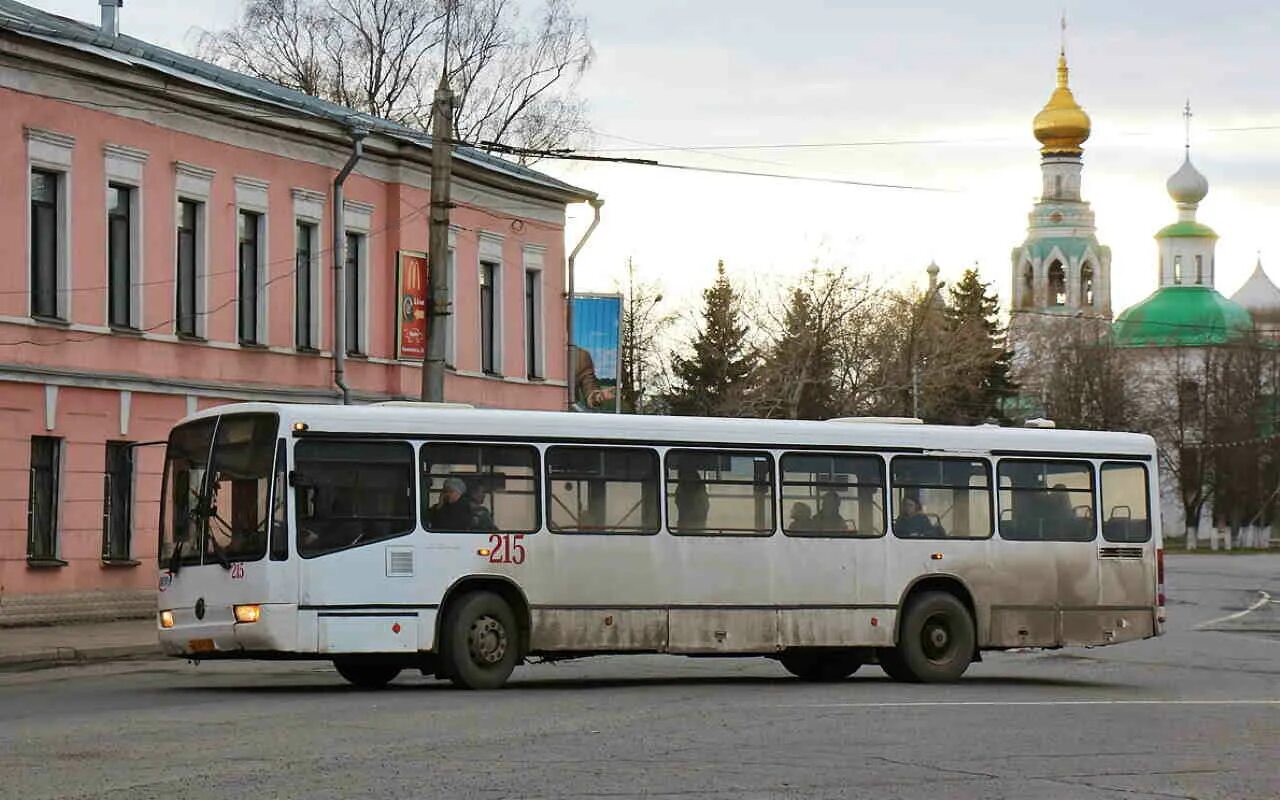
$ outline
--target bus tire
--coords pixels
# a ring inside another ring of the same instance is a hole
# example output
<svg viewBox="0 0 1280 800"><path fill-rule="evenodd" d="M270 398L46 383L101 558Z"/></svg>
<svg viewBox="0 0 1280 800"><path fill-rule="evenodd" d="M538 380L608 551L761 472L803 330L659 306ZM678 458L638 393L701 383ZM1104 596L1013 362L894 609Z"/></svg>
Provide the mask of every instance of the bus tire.
<svg viewBox="0 0 1280 800"><path fill-rule="evenodd" d="M899 644L895 652L905 670L915 681L928 683L951 682L959 679L970 665L975 648L976 633L973 618L962 601L950 592L930 591L915 598L909 603L899 631Z"/></svg>
<svg viewBox="0 0 1280 800"><path fill-rule="evenodd" d="M338 658L334 660L334 667L342 677L354 686L364 689L382 689L398 676L401 671L401 667L390 664L353 659Z"/></svg>
<svg viewBox="0 0 1280 800"><path fill-rule="evenodd" d="M464 595L449 605L442 632L442 654L440 670L453 683L461 688L482 690L499 688L506 682L520 657L520 635L514 612L500 595L487 591L476 591Z"/></svg>
<svg viewBox="0 0 1280 800"><path fill-rule="evenodd" d="M877 653L877 660L881 668L890 679L900 682L918 682L917 678L907 668L897 648L878 648Z"/></svg>
<svg viewBox="0 0 1280 800"><path fill-rule="evenodd" d="M784 653L779 656L779 661L786 670L799 679L810 682L834 682L844 680L853 674L861 666L862 660L855 654L844 652L822 653L800 652L798 653Z"/></svg>

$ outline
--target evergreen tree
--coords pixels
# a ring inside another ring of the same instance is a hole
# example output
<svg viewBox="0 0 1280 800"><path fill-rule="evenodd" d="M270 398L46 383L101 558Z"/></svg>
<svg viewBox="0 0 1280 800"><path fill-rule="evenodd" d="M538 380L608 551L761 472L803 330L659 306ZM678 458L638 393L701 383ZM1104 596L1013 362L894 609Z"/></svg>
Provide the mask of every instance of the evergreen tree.
<svg viewBox="0 0 1280 800"><path fill-rule="evenodd" d="M841 276L809 274L803 283L791 289L789 301L782 315L782 329L769 347L762 366L752 405L763 417L796 419L826 419L836 415L837 339L841 332L835 328L845 321L836 315L844 309L832 308L832 284Z"/></svg>
<svg viewBox="0 0 1280 800"><path fill-rule="evenodd" d="M755 365L756 355L747 338L748 333L741 306L741 296L733 289L721 260L717 266L717 280L703 293L704 303L699 330L690 345L689 357L675 356L672 361L674 386L669 398L669 407L673 414L699 416L733 416L742 413L745 397Z"/></svg>
<svg viewBox="0 0 1280 800"><path fill-rule="evenodd" d="M967 269L960 281L951 286L945 324L948 364L930 404L936 421L959 424L981 423L989 419L1002 420L1001 401L1014 395L1015 386L1011 377L1012 351L1006 349L1005 331L999 320L999 301L990 284L982 281L976 269Z"/></svg>

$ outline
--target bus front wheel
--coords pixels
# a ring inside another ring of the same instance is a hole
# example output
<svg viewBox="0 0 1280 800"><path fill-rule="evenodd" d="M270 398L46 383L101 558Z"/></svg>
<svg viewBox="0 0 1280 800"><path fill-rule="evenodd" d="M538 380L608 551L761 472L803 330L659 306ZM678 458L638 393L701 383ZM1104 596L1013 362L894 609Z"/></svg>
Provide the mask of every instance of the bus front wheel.
<svg viewBox="0 0 1280 800"><path fill-rule="evenodd" d="M835 682L850 677L861 665L862 661L857 655L844 652L826 653L798 652L800 653L783 653L778 659L786 670L801 680L812 682Z"/></svg>
<svg viewBox="0 0 1280 800"><path fill-rule="evenodd" d="M895 680L931 683L956 681L966 671L972 659L976 636L974 621L966 606L954 595L947 592L931 591L916 597L908 604L899 632L899 646L881 652L880 663L885 672Z"/></svg>
<svg viewBox="0 0 1280 800"><path fill-rule="evenodd" d="M381 689L397 677L401 671L400 667L384 663L372 662L354 659L340 659L334 659L334 665L339 674L350 683L356 687L368 689Z"/></svg>
<svg viewBox="0 0 1280 800"><path fill-rule="evenodd" d="M467 594L450 605L445 621L442 638L442 671L457 686L469 689L496 689L504 684L512 672L520 656L520 636L514 613L507 602L495 592L479 591Z"/></svg>

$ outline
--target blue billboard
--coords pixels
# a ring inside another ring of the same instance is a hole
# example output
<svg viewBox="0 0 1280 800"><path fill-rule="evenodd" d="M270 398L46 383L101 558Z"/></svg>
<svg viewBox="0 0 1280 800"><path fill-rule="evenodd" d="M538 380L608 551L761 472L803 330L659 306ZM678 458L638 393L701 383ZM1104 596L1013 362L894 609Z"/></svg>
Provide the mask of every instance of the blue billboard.
<svg viewBox="0 0 1280 800"><path fill-rule="evenodd" d="M618 294L574 294L572 331L575 359L574 410L594 412L618 412L620 400L618 391L622 298Z"/></svg>

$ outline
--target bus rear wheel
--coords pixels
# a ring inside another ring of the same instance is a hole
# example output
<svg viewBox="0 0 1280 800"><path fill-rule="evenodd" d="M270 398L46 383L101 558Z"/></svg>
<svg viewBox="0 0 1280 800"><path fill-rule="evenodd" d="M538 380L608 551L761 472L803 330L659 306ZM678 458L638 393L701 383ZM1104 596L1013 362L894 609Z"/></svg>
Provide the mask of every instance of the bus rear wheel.
<svg viewBox="0 0 1280 800"><path fill-rule="evenodd" d="M469 689L497 689L506 682L520 657L520 636L514 613L507 602L495 592L479 591L465 595L449 605L442 633L442 672L457 686Z"/></svg>
<svg viewBox="0 0 1280 800"><path fill-rule="evenodd" d="M798 652L779 655L779 661L786 670L801 680L812 682L833 682L843 680L852 675L861 666L862 660L855 654L844 652L825 653Z"/></svg>
<svg viewBox="0 0 1280 800"><path fill-rule="evenodd" d="M881 665L890 676L898 680L932 683L956 681L961 677L971 662L975 648L976 633L973 619L966 606L954 595L947 592L934 591L922 594L909 603L900 628L898 647L881 655Z"/></svg>
<svg viewBox="0 0 1280 800"><path fill-rule="evenodd" d="M355 659L349 659L339 658L334 660L334 665L339 674L350 683L357 687L367 689L381 689L397 677L402 669L398 666L388 664Z"/></svg>

